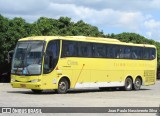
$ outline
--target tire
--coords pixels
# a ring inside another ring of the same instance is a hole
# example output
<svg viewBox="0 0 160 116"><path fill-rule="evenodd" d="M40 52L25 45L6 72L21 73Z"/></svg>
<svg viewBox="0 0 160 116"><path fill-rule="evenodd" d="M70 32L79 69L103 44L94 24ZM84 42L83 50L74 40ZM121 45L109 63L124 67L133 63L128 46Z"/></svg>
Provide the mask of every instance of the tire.
<svg viewBox="0 0 160 116"><path fill-rule="evenodd" d="M131 91L133 86L133 82L131 78L126 78L125 83L124 90L127 91Z"/></svg>
<svg viewBox="0 0 160 116"><path fill-rule="evenodd" d="M136 90L140 90L142 83L142 82L140 78L136 78L135 82L133 86L133 89Z"/></svg>
<svg viewBox="0 0 160 116"><path fill-rule="evenodd" d="M42 90L39 90L31 89L33 93L39 94L42 93Z"/></svg>
<svg viewBox="0 0 160 116"><path fill-rule="evenodd" d="M58 89L55 91L59 94L65 94L67 91L69 87L69 85L68 81L64 78L63 78L59 81L58 85Z"/></svg>

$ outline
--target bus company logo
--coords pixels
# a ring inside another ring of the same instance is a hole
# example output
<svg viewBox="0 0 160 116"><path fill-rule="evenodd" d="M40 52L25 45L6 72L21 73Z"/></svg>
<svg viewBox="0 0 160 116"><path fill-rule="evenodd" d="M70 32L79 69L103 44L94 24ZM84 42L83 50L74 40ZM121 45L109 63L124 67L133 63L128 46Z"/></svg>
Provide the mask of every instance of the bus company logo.
<svg viewBox="0 0 160 116"><path fill-rule="evenodd" d="M78 65L78 62L76 61L68 60L67 63L69 65Z"/></svg>
<svg viewBox="0 0 160 116"><path fill-rule="evenodd" d="M12 113L11 110L11 108L2 108L2 113Z"/></svg>

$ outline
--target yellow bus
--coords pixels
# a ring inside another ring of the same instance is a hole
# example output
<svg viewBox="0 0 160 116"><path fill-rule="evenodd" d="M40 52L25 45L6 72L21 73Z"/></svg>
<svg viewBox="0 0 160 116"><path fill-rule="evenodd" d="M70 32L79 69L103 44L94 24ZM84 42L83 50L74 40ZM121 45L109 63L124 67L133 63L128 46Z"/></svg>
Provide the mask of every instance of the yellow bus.
<svg viewBox="0 0 160 116"><path fill-rule="evenodd" d="M138 91L142 85L151 85L155 84L156 78L157 60L156 51L156 47L152 45L142 44L125 43L115 39L105 38L92 37L78 36L37 36L35 37L29 37L20 39L17 44L15 49L13 58L12 62L11 77L11 84L13 88L22 88L31 89L34 93L39 93L43 90L55 90L61 94L66 93L70 89L76 88L95 87L102 89L109 87L122 87L126 90L129 91L133 89Z"/></svg>

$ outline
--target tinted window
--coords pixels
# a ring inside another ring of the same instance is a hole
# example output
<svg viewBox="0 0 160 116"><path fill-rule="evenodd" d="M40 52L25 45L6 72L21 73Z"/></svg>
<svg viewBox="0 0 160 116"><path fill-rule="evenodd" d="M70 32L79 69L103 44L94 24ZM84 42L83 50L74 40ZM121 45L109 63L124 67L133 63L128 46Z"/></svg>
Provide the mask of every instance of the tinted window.
<svg viewBox="0 0 160 116"><path fill-rule="evenodd" d="M119 46L119 49L116 51L118 52L116 58L124 58L124 53L125 47L123 46Z"/></svg>
<svg viewBox="0 0 160 116"><path fill-rule="evenodd" d="M60 46L60 41L58 40L53 40L55 41L50 41L48 44L46 51L44 62L44 72L45 74L50 72L54 69L57 64L59 56Z"/></svg>
<svg viewBox="0 0 160 116"><path fill-rule="evenodd" d="M106 56L105 49L105 45L103 44L93 44L93 57L97 57L101 58L106 57L105 54Z"/></svg>
<svg viewBox="0 0 160 116"><path fill-rule="evenodd" d="M69 41L63 41L62 48L62 57L71 57L79 55L78 54L78 49L77 42Z"/></svg>
<svg viewBox="0 0 160 116"><path fill-rule="evenodd" d="M124 49L123 57L121 58L130 59L131 58L131 54L132 50L131 47L127 46L125 46Z"/></svg>
<svg viewBox="0 0 160 116"><path fill-rule="evenodd" d="M132 51L131 56L132 59L142 59L142 54L143 48L141 47L132 47Z"/></svg>
<svg viewBox="0 0 160 116"><path fill-rule="evenodd" d="M79 52L78 56L83 57L92 57L92 44L91 43L79 42L78 44Z"/></svg>
<svg viewBox="0 0 160 116"><path fill-rule="evenodd" d="M109 58L117 58L118 52L120 48L118 47L120 46L114 45L107 45L106 48L107 54L106 52L106 57Z"/></svg>
<svg viewBox="0 0 160 116"><path fill-rule="evenodd" d="M90 43L81 42L71 41L70 41L63 41L62 48L62 57L92 57L92 48L91 50L92 46Z"/></svg>
<svg viewBox="0 0 160 116"><path fill-rule="evenodd" d="M68 41L64 40L62 46L62 57L86 57L103 58L108 58L125 59L145 59L149 60L150 59L154 59L156 57L155 54L156 50L153 48L148 48L132 46L127 46L119 45L109 44L91 43L84 42L72 41Z"/></svg>
<svg viewBox="0 0 160 116"><path fill-rule="evenodd" d="M12 73L17 74L23 75L40 74L41 72L42 57L44 42L42 41L21 41L23 42L18 42L17 47L16 45L15 53L13 58L12 67Z"/></svg>
<svg viewBox="0 0 160 116"><path fill-rule="evenodd" d="M144 48L143 51L143 59L149 59L147 60L155 59L156 55L155 53L156 53L154 48Z"/></svg>
<svg viewBox="0 0 160 116"><path fill-rule="evenodd" d="M150 51L150 59L155 59L156 57L156 50L153 48L151 48Z"/></svg>

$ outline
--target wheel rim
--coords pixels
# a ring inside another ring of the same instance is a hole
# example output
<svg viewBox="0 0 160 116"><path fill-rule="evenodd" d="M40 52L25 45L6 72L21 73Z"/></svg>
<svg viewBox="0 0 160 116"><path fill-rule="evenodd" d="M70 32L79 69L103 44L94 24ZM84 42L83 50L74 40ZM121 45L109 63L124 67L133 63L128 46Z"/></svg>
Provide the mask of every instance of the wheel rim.
<svg viewBox="0 0 160 116"><path fill-rule="evenodd" d="M132 88L132 80L131 79L127 79L126 83L126 87L128 90Z"/></svg>
<svg viewBox="0 0 160 116"><path fill-rule="evenodd" d="M140 88L141 84L141 80L140 79L136 79L135 84L136 87L139 88Z"/></svg>
<svg viewBox="0 0 160 116"><path fill-rule="evenodd" d="M59 85L59 89L63 91L67 90L66 89L66 83L64 82L60 82Z"/></svg>

